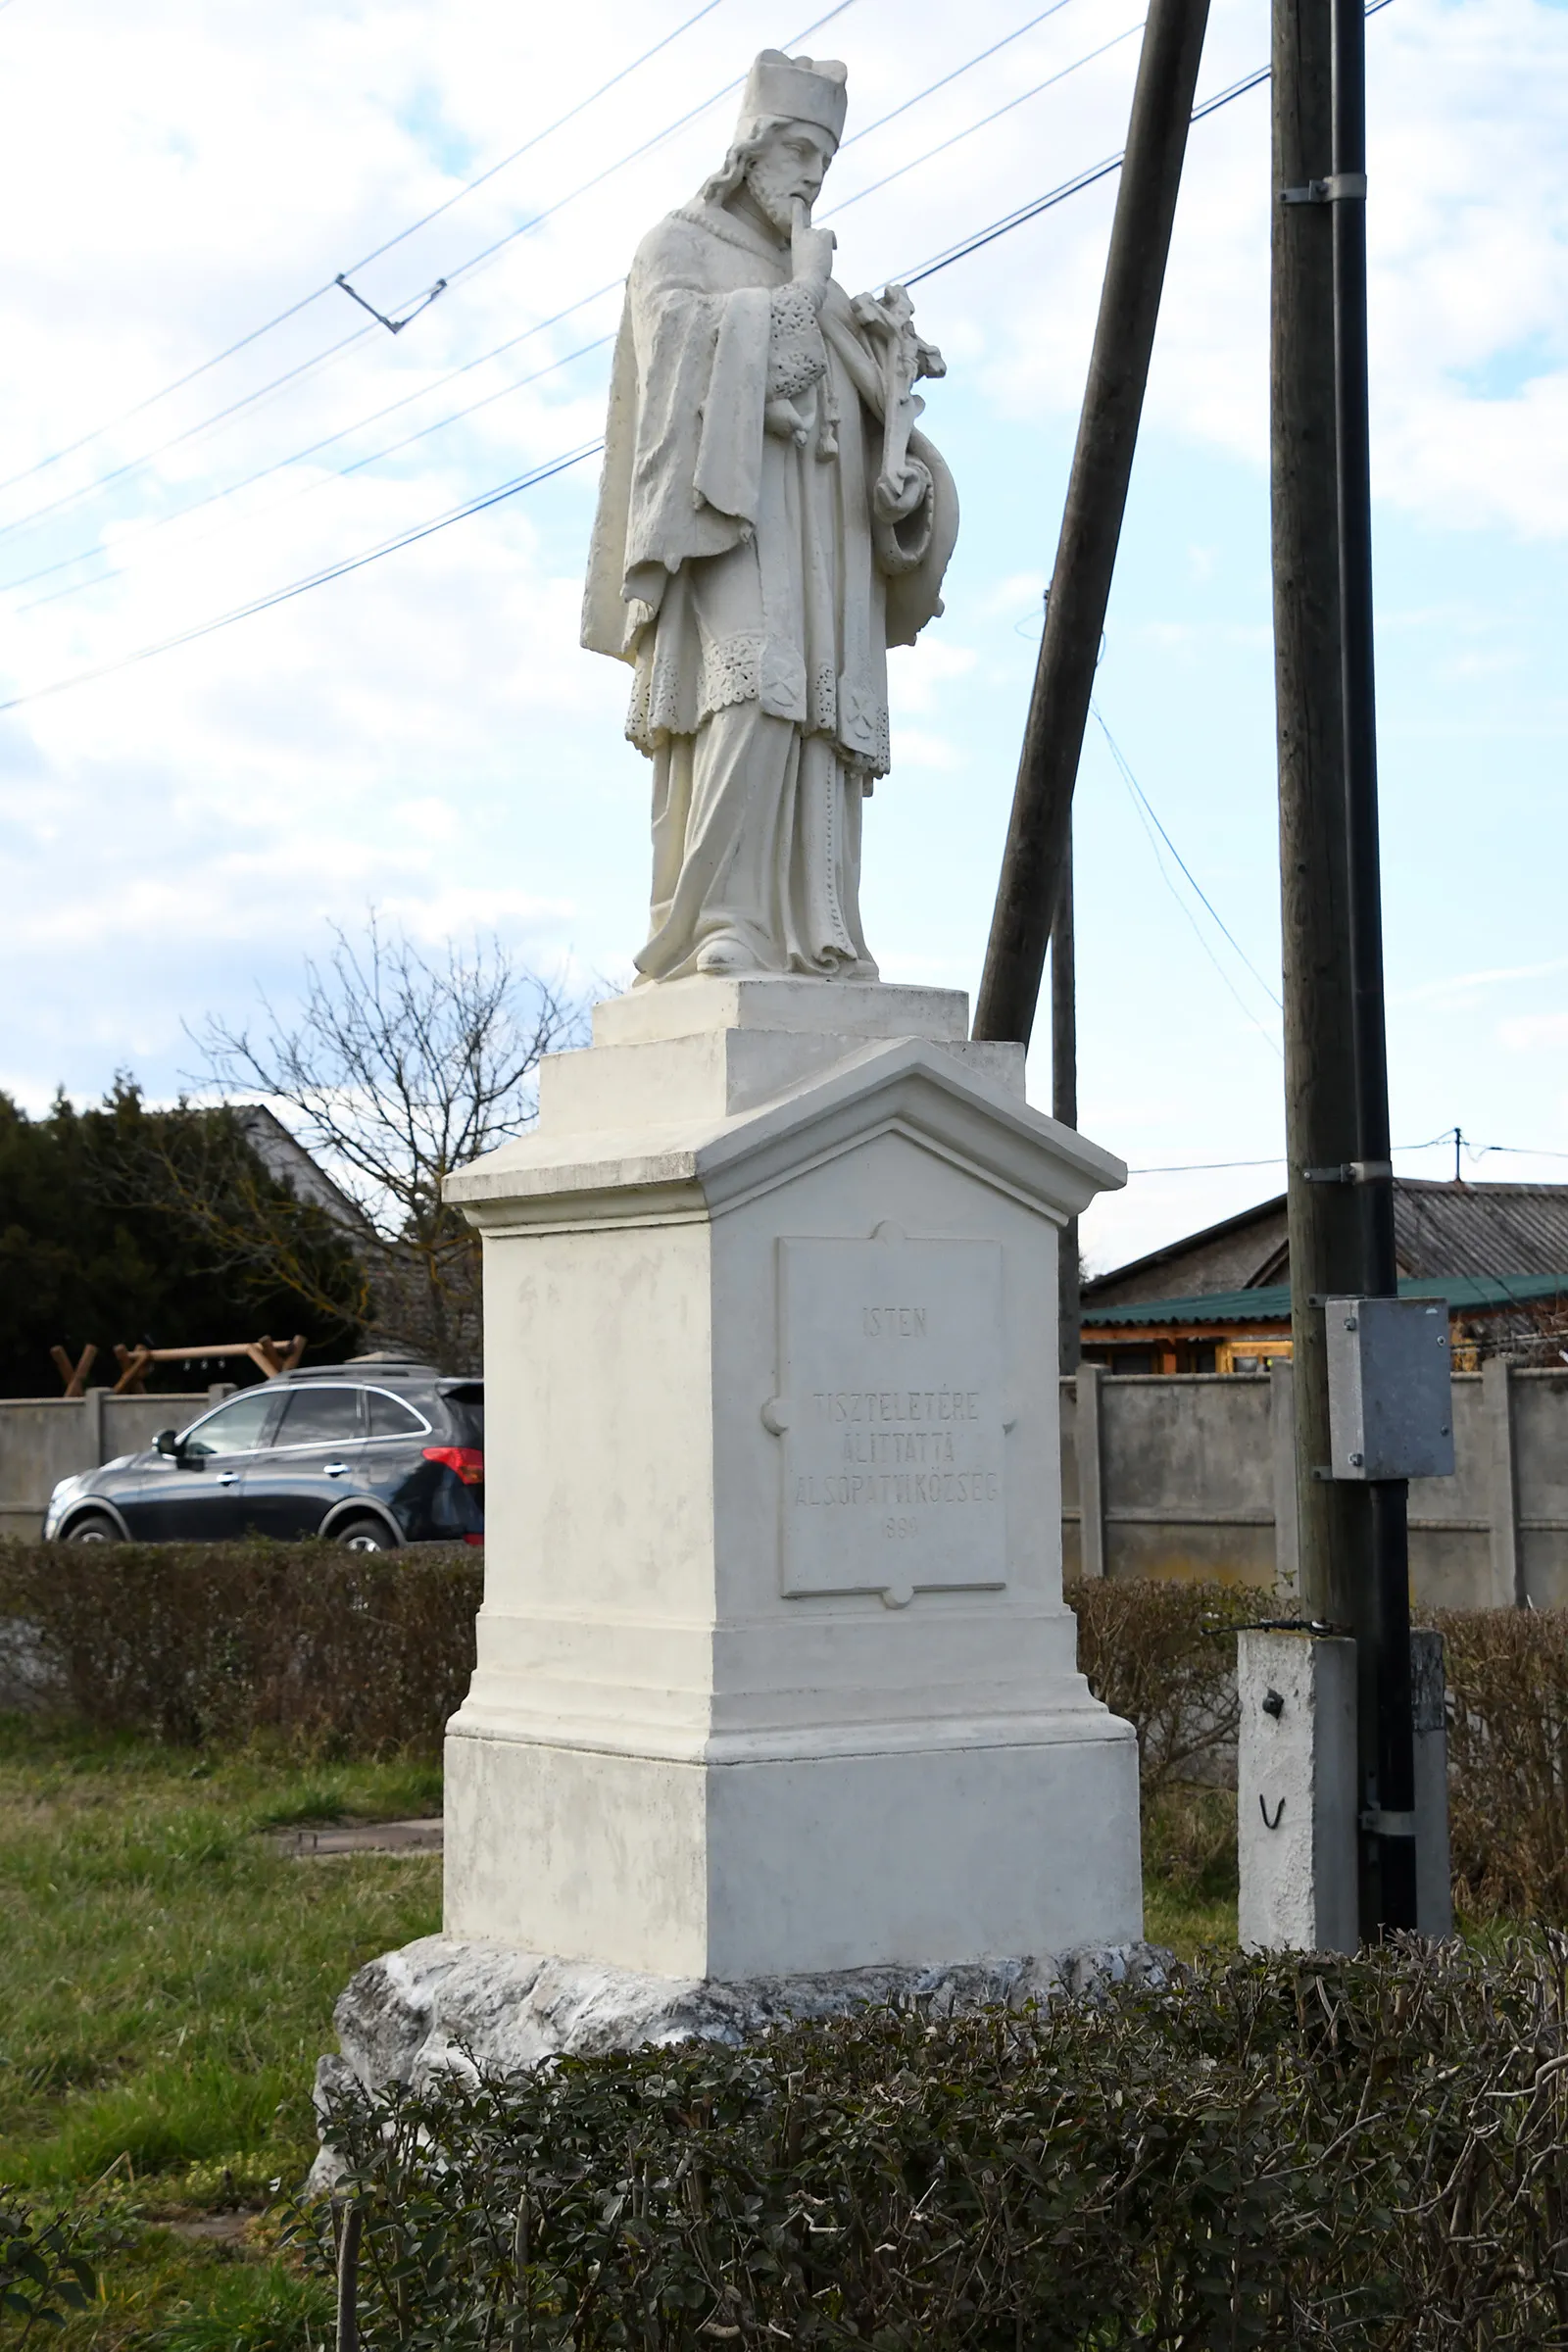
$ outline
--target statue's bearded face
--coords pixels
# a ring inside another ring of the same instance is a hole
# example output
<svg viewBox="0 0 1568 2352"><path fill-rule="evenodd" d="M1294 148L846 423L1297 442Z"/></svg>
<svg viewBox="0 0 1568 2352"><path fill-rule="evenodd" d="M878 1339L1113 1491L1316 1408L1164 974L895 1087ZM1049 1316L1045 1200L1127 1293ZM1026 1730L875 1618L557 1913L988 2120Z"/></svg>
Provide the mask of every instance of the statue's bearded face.
<svg viewBox="0 0 1568 2352"><path fill-rule="evenodd" d="M815 202L836 147L831 132L806 121L772 124L762 133L758 149L745 166L745 182L759 209L781 235L788 236L793 226L793 205L798 198L809 209Z"/></svg>

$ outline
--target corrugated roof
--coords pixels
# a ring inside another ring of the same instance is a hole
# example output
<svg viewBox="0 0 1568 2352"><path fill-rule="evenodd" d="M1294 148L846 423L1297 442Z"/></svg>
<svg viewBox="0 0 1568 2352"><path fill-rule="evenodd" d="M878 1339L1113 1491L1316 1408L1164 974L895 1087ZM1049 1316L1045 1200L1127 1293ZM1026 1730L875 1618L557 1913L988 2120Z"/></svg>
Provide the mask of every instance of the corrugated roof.
<svg viewBox="0 0 1568 2352"><path fill-rule="evenodd" d="M1401 1270L1414 1278L1555 1273L1568 1265L1568 1185L1514 1183L1463 1183L1403 1177L1395 1179L1396 1257ZM1181 1279L1184 1258L1210 1250L1214 1245L1277 1221L1287 1204L1283 1194L1090 1279L1084 1286L1085 1301L1131 1282L1150 1279L1168 1266L1170 1279ZM1287 1269L1272 1235L1260 1234L1258 1262L1250 1282L1253 1289L1276 1287L1261 1278Z"/></svg>
<svg viewBox="0 0 1568 2352"><path fill-rule="evenodd" d="M1568 1266L1568 1186L1515 1183L1476 1184L1398 1179L1395 1186L1396 1250L1399 1263L1413 1275L1552 1274Z"/></svg>
<svg viewBox="0 0 1568 2352"><path fill-rule="evenodd" d="M1289 1322L1291 1311L1291 1287L1283 1285L1166 1299L1131 1302L1083 1310L1083 1325L1100 1327ZM1398 1286L1400 1298L1446 1300L1452 1308L1478 1310L1527 1304L1568 1295L1568 1271L1524 1273L1490 1277L1469 1275L1401 1279Z"/></svg>

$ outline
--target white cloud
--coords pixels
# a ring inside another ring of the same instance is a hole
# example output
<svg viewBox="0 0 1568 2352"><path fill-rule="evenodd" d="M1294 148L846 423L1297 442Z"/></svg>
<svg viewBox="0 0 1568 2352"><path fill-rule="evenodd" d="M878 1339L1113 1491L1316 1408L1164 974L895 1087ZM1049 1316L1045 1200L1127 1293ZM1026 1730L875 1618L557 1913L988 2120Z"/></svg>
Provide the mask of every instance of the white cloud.
<svg viewBox="0 0 1568 2352"><path fill-rule="evenodd" d="M29 4L0 13L9 118L0 166L0 474L17 474L318 288L295 318L60 464L0 490L0 699L92 668L376 545L599 433L607 356L598 350L352 473L344 468L599 338L614 325L613 292L553 326L552 315L619 277L638 234L719 159L729 99L578 197L587 183L795 28L759 0L732 0L577 121L376 262L359 259L681 22L686 0L582 0L568 13L480 1L151 0ZM620 740L627 677L575 643L593 464L201 642L0 716L0 849L10 871L0 994L15 1012L3 1063L33 1102L60 1076L95 1088L120 1061L177 1068L181 1016L288 989L330 918L352 923L371 899L429 937L492 925L546 965L621 970L646 916L647 765ZM1375 440L1383 511L1467 531L1489 556L1568 537L1567 14L1539 0L1397 0L1371 24ZM867 849L891 975L972 982L988 919L1043 587L1091 336L1114 186L1110 180L917 288L922 324L949 357L926 422L955 459L966 518L947 622L893 664L897 745L908 789L877 796ZM1127 734L1133 764L1205 875L1273 907L1272 841L1245 854L1229 836L1268 796L1268 728L1226 734L1237 702L1267 699L1266 607L1231 591L1266 564L1268 99L1256 91L1194 130L1129 526L1169 536L1168 595L1130 613L1119 641L1153 748ZM1214 1136L1267 1141L1277 1112L1278 1063L1241 1025L1135 839L1098 848L1085 844L1085 1121L1141 1159L1224 1157ZM841 216L840 274L853 289L928 257L1121 146L1137 43L1130 41ZM835 175L845 195L963 128L1130 24L1137 0L1079 0L844 153ZM850 61L854 130L1014 29L1023 0L858 0L816 39ZM1478 739L1513 722L1513 635L1460 544L1446 584L1381 624L1471 679ZM1430 865L1410 866L1421 930L1500 970L1518 954L1505 891L1434 904ZM1140 1247L1251 1179L1198 1177L1094 1212ZM1215 0L1201 86L1214 90L1263 60L1267 24L1252 0ZM394 339L331 285L344 269L383 308L448 275L449 290ZM1244 518L1186 503L1188 477L1222 464L1252 503ZM565 195L564 210L469 271L463 262ZM1200 708L1165 711L1178 659L1205 682ZM1478 1022L1473 1066L1522 1068ZM210 427L203 421L292 368L299 374ZM1434 818L1420 856L1463 866ZM1190 794L1175 758L1186 741L1201 777Z"/></svg>
<svg viewBox="0 0 1568 2352"><path fill-rule="evenodd" d="M1518 1017L1499 1023L1497 1033L1500 1041L1510 1052L1534 1054L1547 1048L1568 1044L1568 1011Z"/></svg>

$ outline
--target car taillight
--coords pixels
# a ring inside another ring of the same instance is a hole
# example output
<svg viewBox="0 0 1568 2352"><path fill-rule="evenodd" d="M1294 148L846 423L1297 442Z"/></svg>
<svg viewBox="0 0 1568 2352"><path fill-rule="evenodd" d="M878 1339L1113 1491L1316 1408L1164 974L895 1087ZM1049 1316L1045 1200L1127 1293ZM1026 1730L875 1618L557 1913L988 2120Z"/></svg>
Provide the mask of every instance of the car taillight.
<svg viewBox="0 0 1568 2352"><path fill-rule="evenodd" d="M467 1486L476 1486L484 1484L484 1456L482 1450L470 1447L440 1446L423 1449L423 1458L437 1463L450 1469Z"/></svg>

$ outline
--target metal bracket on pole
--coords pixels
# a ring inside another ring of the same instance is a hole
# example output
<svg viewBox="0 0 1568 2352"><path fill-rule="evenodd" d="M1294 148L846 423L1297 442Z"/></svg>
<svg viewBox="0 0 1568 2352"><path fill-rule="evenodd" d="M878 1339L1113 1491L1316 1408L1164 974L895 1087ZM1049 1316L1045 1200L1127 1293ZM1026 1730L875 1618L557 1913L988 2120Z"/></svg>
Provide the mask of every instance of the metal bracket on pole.
<svg viewBox="0 0 1568 2352"><path fill-rule="evenodd" d="M1287 205L1315 204L1330 204L1343 201L1365 201L1368 193L1367 175L1363 172L1340 172L1312 179L1301 185L1284 187L1280 191L1280 201Z"/></svg>
<svg viewBox="0 0 1568 2352"><path fill-rule="evenodd" d="M1393 1173L1391 1160L1351 1160L1333 1166L1302 1169L1301 1174L1305 1182L1360 1185L1392 1178Z"/></svg>

